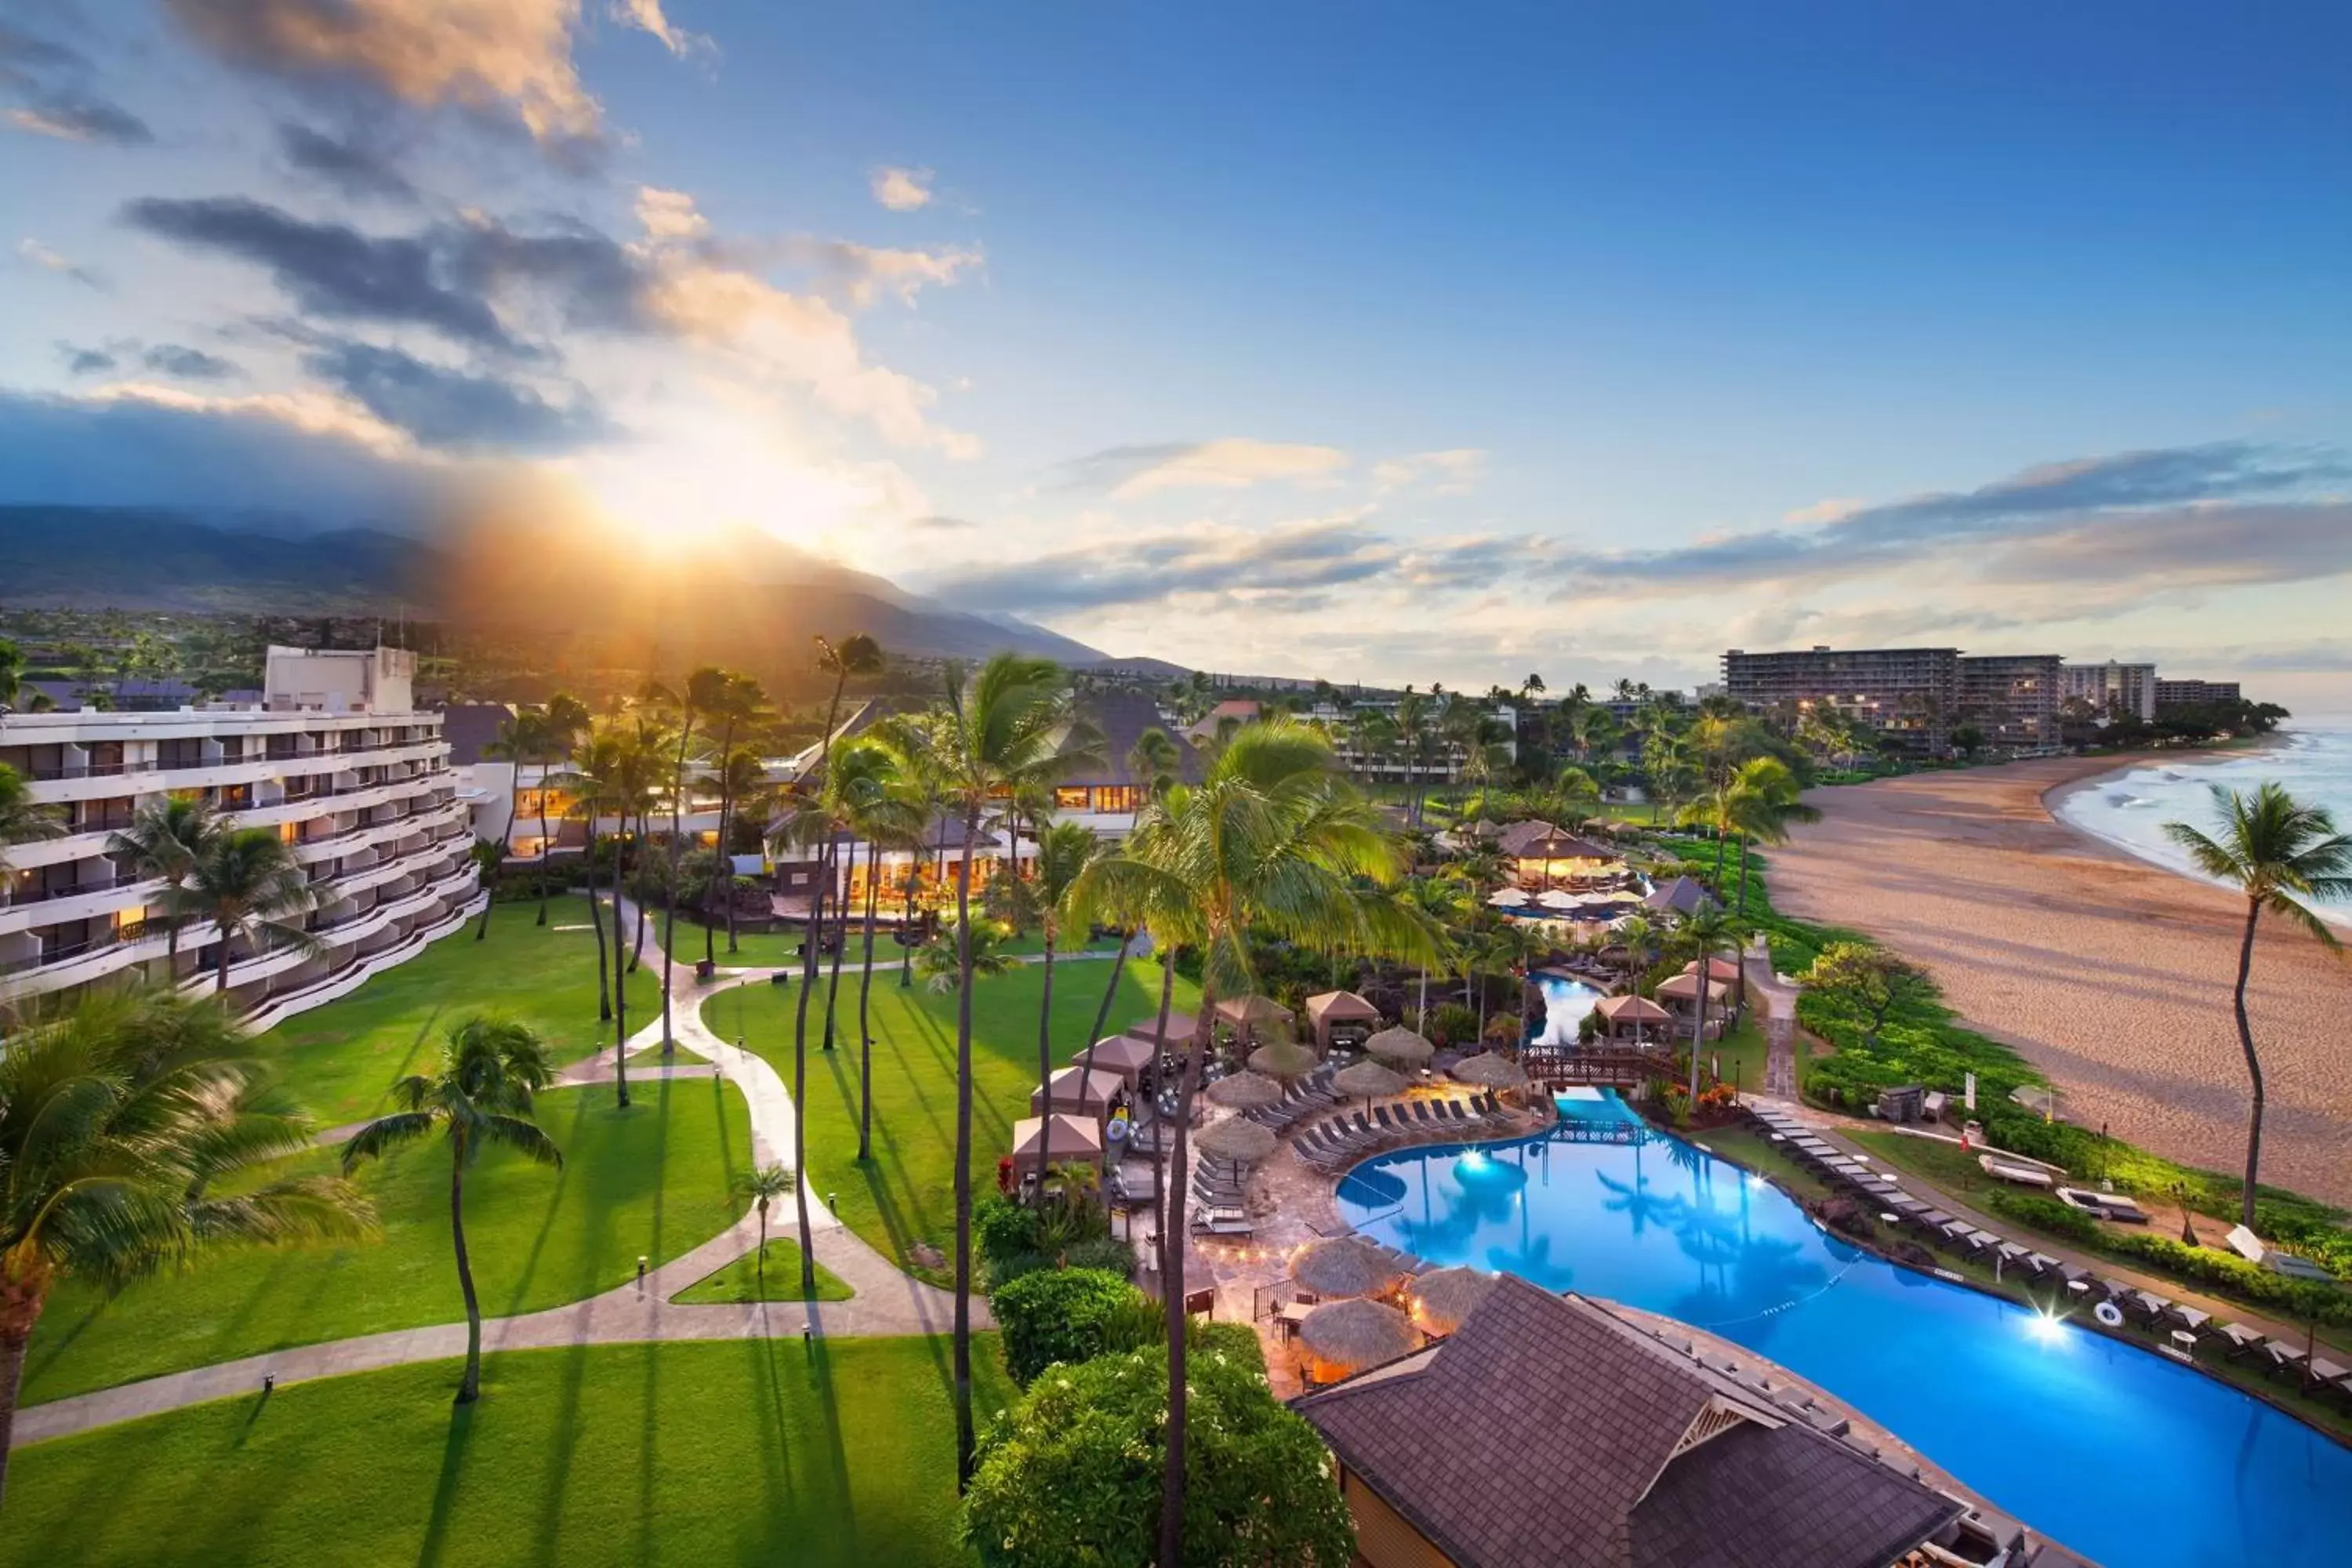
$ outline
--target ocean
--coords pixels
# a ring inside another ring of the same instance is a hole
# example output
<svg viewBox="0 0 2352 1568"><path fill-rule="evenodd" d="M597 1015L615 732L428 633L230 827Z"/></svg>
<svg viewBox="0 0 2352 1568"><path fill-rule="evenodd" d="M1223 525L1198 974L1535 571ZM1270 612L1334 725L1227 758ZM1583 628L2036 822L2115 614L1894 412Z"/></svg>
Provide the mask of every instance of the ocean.
<svg viewBox="0 0 2352 1568"><path fill-rule="evenodd" d="M2210 786L2249 790L2264 782L2277 782L2302 802L2328 808L2341 831L2352 832L2352 717L2292 721L2259 749L2213 758L2146 763L2065 792L2053 806L2059 819L2168 869L2203 879L2184 853L2165 837L2163 824L2182 820L2211 832L2216 821ZM2320 905L2322 912L2336 923L2352 925L2352 904Z"/></svg>

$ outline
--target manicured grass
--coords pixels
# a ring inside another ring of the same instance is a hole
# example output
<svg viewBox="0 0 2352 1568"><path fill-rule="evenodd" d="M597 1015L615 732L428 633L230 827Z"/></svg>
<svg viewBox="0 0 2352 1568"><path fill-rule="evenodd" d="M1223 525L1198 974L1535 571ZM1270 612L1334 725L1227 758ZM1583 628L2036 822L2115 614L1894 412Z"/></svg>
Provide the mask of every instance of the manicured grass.
<svg viewBox="0 0 2352 1568"><path fill-rule="evenodd" d="M1722 1080L1735 1084L1742 1093L1760 1092L1764 1086L1769 1043L1754 1007L1749 1008L1739 1027L1720 1040L1706 1042L1701 1059L1710 1065L1719 1058ZM1799 1084L1802 1085L1803 1062L1798 1062Z"/></svg>
<svg viewBox="0 0 2352 1568"><path fill-rule="evenodd" d="M804 1343L792 1340L609 1346L503 1353L486 1358L483 1401L459 1411L449 1403L457 1367L447 1361L289 1386L18 1449L10 1473L0 1568L94 1568L107 1564L382 1565L793 1564L795 1568L949 1568L970 1561L955 1539L954 1436L947 1342L917 1338ZM975 1348L975 1414L983 1424L1012 1397L991 1336Z"/></svg>
<svg viewBox="0 0 2352 1568"><path fill-rule="evenodd" d="M857 1233L899 1264L937 1281L939 1270L914 1268L913 1248L922 1244L951 1256L957 996L898 985L896 973L876 974L872 993L875 1157L867 1166L857 1163L858 1063L855 975L845 975L836 1051L819 1051L824 1001L822 986L810 1004L807 1133L812 1187ZM1037 1083L1037 1027L1043 969L1025 964L1006 975L978 981L973 996L975 1096L971 1170L976 1192L992 1191L998 1159L1009 1152L1013 1123L1029 1113L1029 1095ZM709 997L702 1014L707 1025L727 1040L741 1038L791 1080L795 986L754 984ZM1111 968L1108 960L1093 959L1056 965L1052 1056L1057 1068L1085 1046ZM1106 1027L1113 1032L1157 1014L1160 971L1150 963L1129 963ZM1197 1005L1198 987L1179 979L1173 1005L1181 1017Z"/></svg>
<svg viewBox="0 0 2352 1568"><path fill-rule="evenodd" d="M23 1394L27 1404L291 1345L463 1319L447 1215L448 1152L436 1140L362 1167L357 1180L377 1207L384 1233L377 1241L276 1249L243 1248L209 1255L186 1271L136 1283L112 1300L68 1280L53 1293L27 1354ZM466 1222L471 1258L486 1316L506 1315L572 1301L628 1281L640 1254L663 1262L718 1235L740 1214L733 1186L750 1163L748 1118L740 1094L719 1079L644 1084L628 1111L616 1110L610 1084L549 1092L539 1100L539 1120L566 1156L560 1172L493 1148L467 1172ZM297 1162L304 1169L331 1170L338 1156L324 1149Z"/></svg>
<svg viewBox="0 0 2352 1568"><path fill-rule="evenodd" d="M255 1038L255 1051L277 1063L289 1088L325 1127L365 1119L385 1108L386 1089L402 1075L428 1070L451 1024L472 1012L498 1012L540 1031L558 1065L576 1060L609 1041L613 1026L598 1024L595 941L584 897L551 899L548 927L534 926L531 904L499 904L487 940L475 941L473 921L406 963L369 980L350 995L299 1016ZM659 1015L659 964L656 957L627 982L631 1029ZM683 984L677 994L682 1005L688 994Z"/></svg>
<svg viewBox="0 0 2352 1568"><path fill-rule="evenodd" d="M797 973L803 932L797 927L764 932L739 933L740 952L730 956L726 952L723 932L718 944L719 966L758 968L790 967ZM874 961L878 971L905 958L907 951L897 943L889 928L877 927ZM1036 956L1044 952L1043 933L1033 931L1001 942L998 951L1013 956ZM863 934L854 919L843 961L844 984L849 984L863 958ZM1075 949L1066 938L1056 947L1059 957L1076 951L1117 952L1117 942L1111 939L1091 944L1081 942ZM689 961L687 928L680 926L679 963L686 965ZM698 959L702 952L698 929L691 947L691 958ZM820 981L830 970L829 957L820 963Z"/></svg>
<svg viewBox="0 0 2352 1568"><path fill-rule="evenodd" d="M788 1237L772 1237L766 1245L764 1282L756 1254L746 1254L671 1298L678 1303L748 1303L759 1301L840 1300L850 1299L854 1290L820 1264L815 1268L816 1290L814 1297L803 1296L800 1290L801 1252L796 1241Z"/></svg>

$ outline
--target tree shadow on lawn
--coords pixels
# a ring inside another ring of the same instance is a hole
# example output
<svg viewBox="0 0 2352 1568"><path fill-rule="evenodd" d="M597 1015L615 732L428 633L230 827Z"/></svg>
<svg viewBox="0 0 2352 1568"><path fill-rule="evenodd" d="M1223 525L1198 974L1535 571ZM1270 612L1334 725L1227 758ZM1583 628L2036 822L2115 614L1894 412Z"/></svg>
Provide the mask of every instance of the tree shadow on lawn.
<svg viewBox="0 0 2352 1568"><path fill-rule="evenodd" d="M450 1517L454 1508L467 1455L471 1446L472 1424L479 1405L453 1405L450 1425L430 1512L418 1553L419 1568L441 1562Z"/></svg>
<svg viewBox="0 0 2352 1568"><path fill-rule="evenodd" d="M551 1566L560 1563L563 1516L580 1431L582 1393L592 1352L587 1345L573 1345L564 1352L556 1417L551 1431L545 1474L541 1484L541 1503L538 1525L531 1534L537 1545L537 1562Z"/></svg>
<svg viewBox="0 0 2352 1568"><path fill-rule="evenodd" d="M555 1172L542 1222L506 1303L505 1316L520 1312L562 1212L566 1191L576 1171L587 1190L588 1212L578 1216L582 1250L562 1300L578 1300L626 1279L635 1255L659 1262L663 1211L667 1191L664 1176L672 1121L673 1080L657 1079L650 1109L641 1093L628 1110L591 1102L598 1085L578 1090L568 1129L559 1146L569 1144L565 1164ZM649 1160L630 1158L582 1170L583 1162L571 1156L585 1142L581 1131L591 1119L635 1118L650 1113L656 1130ZM616 1235L613 1221L622 1207L649 1186L653 1196L650 1238L639 1253L628 1253L626 1239ZM624 1257L610 1274L605 1262L617 1240Z"/></svg>

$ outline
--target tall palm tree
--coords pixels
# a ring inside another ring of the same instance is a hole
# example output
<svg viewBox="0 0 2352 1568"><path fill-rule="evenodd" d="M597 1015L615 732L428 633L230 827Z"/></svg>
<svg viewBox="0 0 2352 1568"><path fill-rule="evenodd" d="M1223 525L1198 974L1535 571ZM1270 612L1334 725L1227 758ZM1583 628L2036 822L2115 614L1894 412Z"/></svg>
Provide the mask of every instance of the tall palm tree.
<svg viewBox="0 0 2352 1568"><path fill-rule="evenodd" d="M214 1186L308 1149L314 1130L247 1054L249 1043L220 1007L159 987L85 989L58 1011L33 1011L0 1050L0 1487L5 1485L9 1436L26 1347L56 1279L70 1276L103 1288L120 1287L179 1264L215 1244L298 1241L366 1234L370 1213L344 1182L317 1177L282 1178L223 1197Z"/></svg>
<svg viewBox="0 0 2352 1568"><path fill-rule="evenodd" d="M409 1075L393 1085L392 1097L401 1110L368 1123L344 1145L341 1166L347 1175L362 1161L440 1131L451 1152L450 1215L457 1274L467 1319L467 1353L456 1404L471 1404L479 1394L481 1314L464 1229L463 1174L486 1146L507 1147L537 1163L562 1167L562 1153L532 1119L532 1097L554 1077L539 1037L529 1026L476 1014L454 1025L436 1070L431 1076Z"/></svg>
<svg viewBox="0 0 2352 1568"><path fill-rule="evenodd" d="M25 665L20 645L12 639L0 638L0 708L12 708L16 704L20 692L21 677Z"/></svg>
<svg viewBox="0 0 2352 1568"><path fill-rule="evenodd" d="M1139 813L1181 782L1183 750L1164 729L1151 725L1142 731L1124 759L1129 785L1138 792L1137 809ZM1134 940L1132 934L1122 941L1112 965L1087 1041L1084 1069L1089 1074L1093 1068L1093 1051L1104 1036L1109 1012L1118 994ZM1164 1035L1165 1016L1160 1021Z"/></svg>
<svg viewBox="0 0 2352 1568"><path fill-rule="evenodd" d="M1694 952L1697 963L1689 1091L1694 1105L1700 1092L1699 1077L1709 997L1713 984L1710 971L1714 956L1727 948L1735 948L1745 928L1741 922L1727 911L1712 906L1704 906L1682 921L1676 933L1681 944Z"/></svg>
<svg viewBox="0 0 2352 1568"><path fill-rule="evenodd" d="M717 847L722 861L731 868L730 851L737 812L764 793L765 773L755 753L737 749L737 732L768 718L765 692L754 678L730 672L716 691L705 694L719 732L713 752L717 764L715 782L719 791L720 805ZM730 953L739 951L730 878L716 885L730 891L726 903ZM706 962L715 963L715 922L705 909Z"/></svg>
<svg viewBox="0 0 2352 1568"><path fill-rule="evenodd" d="M919 854L925 805L904 775L902 762L895 752L877 742L880 755L870 776L875 787L859 795L852 803L852 832L867 845L857 1017L860 1056L859 1162L871 1158L872 1091L870 1002L879 882L879 854L885 850L910 852L908 900L911 909L911 857ZM906 952L911 968L911 949Z"/></svg>
<svg viewBox="0 0 2352 1568"><path fill-rule="evenodd" d="M1751 840L1777 846L1789 840L1790 825L1820 821L1820 810L1801 803L1801 786L1791 770L1777 757L1760 756L1743 762L1731 778L1729 822L1739 841L1738 893L1733 910L1745 917L1748 871L1748 852Z"/></svg>
<svg viewBox="0 0 2352 1568"><path fill-rule="evenodd" d="M1074 921L1106 908L1145 918L1157 936L1193 946L1202 953L1202 998L1180 1082L1169 1169L1173 1176L1160 1226L1160 1292L1168 1311L1170 1372L1167 1441L1157 1562L1181 1563L1185 1428L1183 1206L1188 1122L1199 1078L1201 1046L1210 1036L1216 999L1255 990L1251 933L1256 930L1326 952L1409 952L1434 961L1434 933L1387 889L1404 871L1403 855L1370 805L1340 775L1327 741L1305 726L1279 719L1248 727L1221 753L1198 786L1179 786L1148 810L1121 850L1089 866L1070 900Z"/></svg>
<svg viewBox="0 0 2352 1568"><path fill-rule="evenodd" d="M539 716L540 752L532 759L539 767L539 788L534 792L541 831L535 869L538 896L537 925L545 926L548 913L548 862L551 847L548 806L551 770L559 764L568 770L582 738L589 732L593 718L584 704L566 691L552 694ZM593 847L593 820L587 826Z"/></svg>
<svg viewBox="0 0 2352 1568"><path fill-rule="evenodd" d="M965 943L961 921L950 919L939 934L916 950L911 963L914 972L925 979L927 989L936 994L951 994L964 984ZM1010 934L1003 923L982 915L975 918L970 935L970 974L975 979L1000 977L1018 967L1017 960L1006 951Z"/></svg>
<svg viewBox="0 0 2352 1568"><path fill-rule="evenodd" d="M1007 652L993 657L974 672L950 665L941 702L919 715L887 721L885 738L900 754L918 753L962 826L964 851L957 870L957 940L960 956L954 1195L956 1242L952 1365L960 1488L971 1477L974 1449L971 1361L972 1077L971 858L982 817L995 799L1036 780L1056 780L1072 765L1066 742L1077 732L1066 674L1053 661Z"/></svg>
<svg viewBox="0 0 2352 1568"><path fill-rule="evenodd" d="M2233 1016L2251 1085L2248 1142L2240 1220L2250 1229L2253 1226L2265 1097L2264 1080L2249 1019L2246 998L2258 921L2264 912L2301 928L2331 952L2343 951L2336 933L2304 900L2352 899L2352 837L2340 834L2326 809L2300 804L2277 783L2264 783L2250 794L2215 786L2212 793L2220 829L2217 837L2186 822L2168 822L2164 829L2206 875L2236 885L2247 901L2233 991Z"/></svg>
<svg viewBox="0 0 2352 1568"><path fill-rule="evenodd" d="M562 773L541 775L541 796L550 787L564 789L568 796L567 815L583 818L587 894L597 953L599 1024L611 1021L613 989L607 980L607 957L603 910L598 895L597 826L609 797L606 781L617 764L617 740L608 731L600 731L590 735L583 751L575 745ZM616 887L619 876L618 847L616 840L614 871ZM617 947L614 954L613 973L618 973Z"/></svg>
<svg viewBox="0 0 2352 1568"><path fill-rule="evenodd" d="M835 1046L838 986L846 949L848 887L855 879L855 861L860 826L874 808L887 803L896 766L894 755L880 742L858 737L841 745L827 768L820 800L820 813L828 846L845 836L850 842L851 864L844 868L835 923L836 939L830 957L827 1000L820 1049L830 1052ZM869 844L868 881L872 879L872 857Z"/></svg>
<svg viewBox="0 0 2352 1568"><path fill-rule="evenodd" d="M232 964L231 947L236 937L246 937L257 952L270 942L311 955L321 946L314 936L296 921L316 906L317 899L289 844L271 827L226 829L212 838L205 852L189 868L183 895L189 918L212 929L215 935L215 992L225 996Z"/></svg>
<svg viewBox="0 0 2352 1568"><path fill-rule="evenodd" d="M664 892L662 1016L662 1047L665 1057L675 1053L671 994L675 954L675 925L683 842L682 815L690 787L689 763L697 737L697 721L728 707L734 684L742 678L711 665L695 668L678 691L655 687L657 697L675 713L677 724L676 752L665 784L669 802L670 827L667 848L667 870ZM719 851L725 857L723 837Z"/></svg>
<svg viewBox="0 0 2352 1568"><path fill-rule="evenodd" d="M740 1193L753 1203L758 1217L758 1245L755 1268L760 1285L759 1296L764 1300L764 1267L769 1213L773 1201L794 1190L798 1178L793 1170L778 1162L756 1167L740 1184Z"/></svg>
<svg viewBox="0 0 2352 1568"><path fill-rule="evenodd" d="M541 715L528 711L513 714L500 722L495 737L481 749L485 757L511 763L518 786L522 765L543 753L548 745ZM505 823L488 868L490 883L476 931L477 942L487 938L499 870L511 846L512 830L520 802L519 787L508 790L508 810Z"/></svg>
<svg viewBox="0 0 2352 1568"><path fill-rule="evenodd" d="M619 814L623 846L628 850L630 868L642 874L644 851L650 842L650 818L659 801L667 766L668 735L658 710L641 705L625 724L617 726L621 741L616 764L610 780ZM638 897L633 934L627 941L627 973L635 973L645 953L647 921L646 901ZM620 895L629 886L616 861L616 942L618 937Z"/></svg>
<svg viewBox="0 0 2352 1568"><path fill-rule="evenodd" d="M1051 1024L1056 946L1065 926L1066 902L1083 873L1103 851L1103 844L1091 830L1077 823L1059 823L1043 832L1037 841L1034 884L1043 940L1042 990L1038 1026L1039 1085L1049 1084L1053 1071ZM1039 1172L1051 1171L1050 1144L1053 1119L1050 1100L1040 1129Z"/></svg>
<svg viewBox="0 0 2352 1568"><path fill-rule="evenodd" d="M706 962L714 963L718 912L709 907L710 896L716 896L723 902L729 953L739 952L736 908L732 893L732 858L730 851L735 824L743 812L762 812L768 795L765 769L759 756L748 748L736 747L723 753L714 779L722 795L719 837L719 875L714 879L705 900Z"/></svg>
<svg viewBox="0 0 2352 1568"><path fill-rule="evenodd" d="M161 879L164 884L162 900L167 947L164 978L176 984L179 936L186 903L185 882L198 862L212 853L214 842L225 828L215 810L202 796L191 794L152 798L139 805L130 827L109 837L108 853L127 858L135 877Z"/></svg>

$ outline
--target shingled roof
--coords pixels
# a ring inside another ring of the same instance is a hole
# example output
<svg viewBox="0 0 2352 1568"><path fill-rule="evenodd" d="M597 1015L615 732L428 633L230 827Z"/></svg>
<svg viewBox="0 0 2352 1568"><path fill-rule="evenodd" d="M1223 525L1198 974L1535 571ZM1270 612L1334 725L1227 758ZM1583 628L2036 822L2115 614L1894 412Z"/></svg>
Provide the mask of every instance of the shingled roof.
<svg viewBox="0 0 2352 1568"><path fill-rule="evenodd" d="M1449 1340L1295 1403L1344 1465L1462 1568L1884 1568L1964 1511L1963 1505L1817 1431L1579 1297L1558 1297L1507 1275Z"/></svg>
<svg viewBox="0 0 2352 1568"><path fill-rule="evenodd" d="M1501 855L1516 859L1581 859L1613 860L1622 858L1619 849L1568 833L1552 824L1538 819L1509 824L1496 836L1495 843Z"/></svg>

